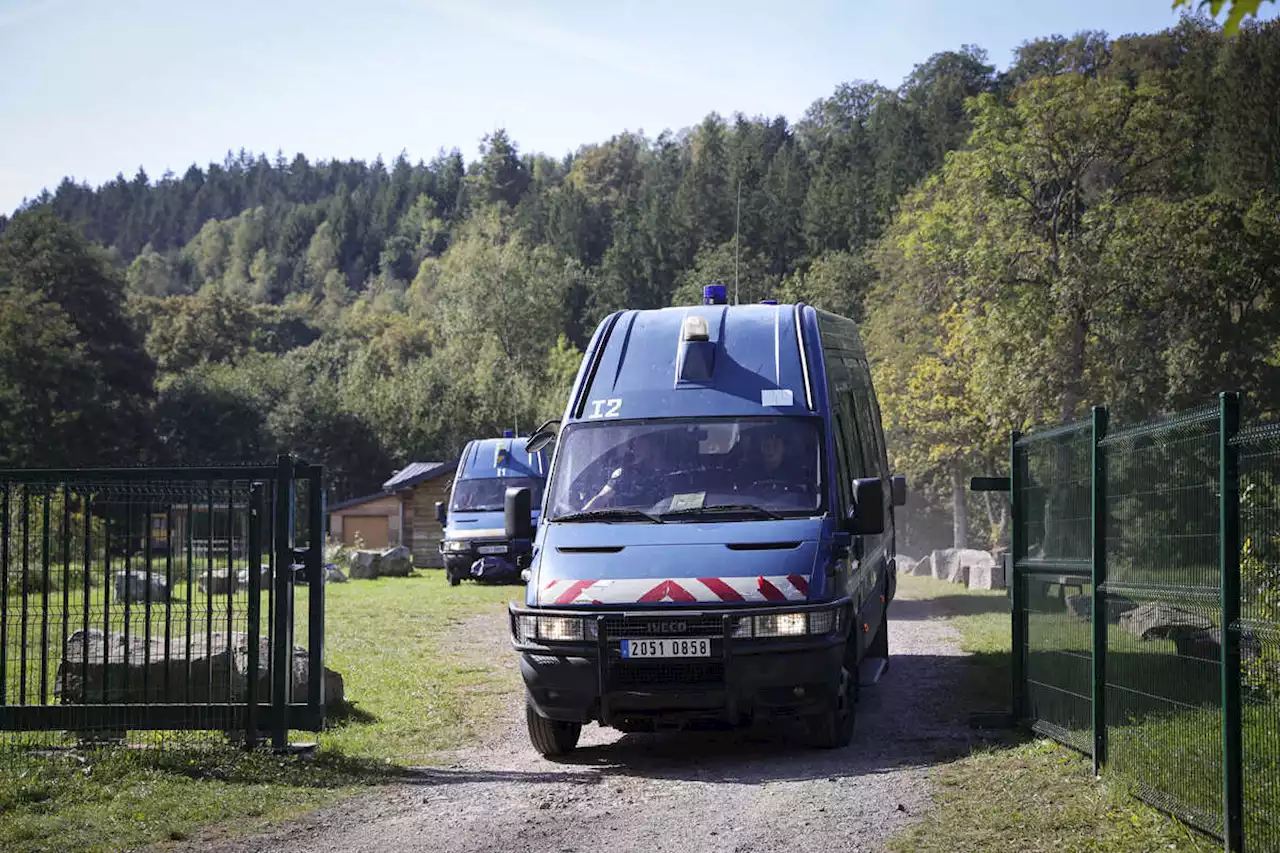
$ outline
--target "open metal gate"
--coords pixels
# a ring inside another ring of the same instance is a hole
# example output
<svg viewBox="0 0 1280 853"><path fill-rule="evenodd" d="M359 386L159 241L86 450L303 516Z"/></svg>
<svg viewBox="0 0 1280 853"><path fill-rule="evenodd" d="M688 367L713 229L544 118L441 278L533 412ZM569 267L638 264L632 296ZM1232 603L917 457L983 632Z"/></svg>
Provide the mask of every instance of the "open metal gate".
<svg viewBox="0 0 1280 853"><path fill-rule="evenodd" d="M323 539L325 526L321 467L282 455L275 466L231 467L43 470L0 470L0 732L64 732L82 739L120 739L128 730L206 730L226 732L252 746L268 736L276 748L286 747L290 729L319 731L325 715ZM295 635L295 607L305 613L305 638Z"/></svg>

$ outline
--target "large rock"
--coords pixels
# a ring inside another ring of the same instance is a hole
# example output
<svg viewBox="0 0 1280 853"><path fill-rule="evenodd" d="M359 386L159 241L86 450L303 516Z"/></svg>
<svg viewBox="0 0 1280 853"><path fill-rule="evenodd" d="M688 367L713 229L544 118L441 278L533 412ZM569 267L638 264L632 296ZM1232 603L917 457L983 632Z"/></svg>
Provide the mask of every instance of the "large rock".
<svg viewBox="0 0 1280 853"><path fill-rule="evenodd" d="M990 565L980 565L972 566L969 571L968 584L969 589L992 590L1001 590L1007 588L1007 581L1004 562L997 561Z"/></svg>
<svg viewBox="0 0 1280 853"><path fill-rule="evenodd" d="M1110 624L1119 624L1122 616L1138 607L1136 603L1122 595L1108 594L1106 598L1107 620ZM1092 616L1093 596L1085 594L1066 596L1066 606L1069 613L1078 618L1085 620L1091 620Z"/></svg>
<svg viewBox="0 0 1280 853"><path fill-rule="evenodd" d="M202 593L215 595L234 594L238 588L239 577L224 568L215 570L210 574L207 570L198 574L198 586Z"/></svg>
<svg viewBox="0 0 1280 853"><path fill-rule="evenodd" d="M1147 602L1120 615L1118 623L1121 628L1145 640L1156 638L1172 639L1213 628L1213 623L1209 619L1194 613L1183 610L1162 602Z"/></svg>
<svg viewBox="0 0 1280 853"><path fill-rule="evenodd" d="M169 658L165 657L165 637L153 636L149 645L144 637L131 635L126 643L124 633L76 630L65 640L63 657L55 678L55 692L64 704L141 703L195 703L244 702L247 696L250 642L246 632L215 632L210 636L202 633L169 638ZM294 646L292 664L293 702L305 702L310 662L305 649ZM271 652L268 638L259 637L258 698L263 704L269 701L268 667ZM343 701L344 684L340 674L325 667L324 674L326 705Z"/></svg>
<svg viewBox="0 0 1280 853"><path fill-rule="evenodd" d="M134 570L129 572L116 572L114 579L114 599L118 602L144 603L148 602L167 602L171 596L163 572L158 573L153 570L149 577L145 571Z"/></svg>
<svg viewBox="0 0 1280 853"><path fill-rule="evenodd" d="M326 564L323 569L325 583L345 583L348 579L346 575L336 566L332 564Z"/></svg>
<svg viewBox="0 0 1280 853"><path fill-rule="evenodd" d="M1221 658L1222 633L1220 627L1211 629L1179 632L1173 635L1173 639L1177 653L1184 658L1215 662L1220 662ZM1260 658L1263 650L1261 642L1254 632L1245 628L1240 634L1240 656L1242 661L1249 662Z"/></svg>
<svg viewBox="0 0 1280 853"><path fill-rule="evenodd" d="M412 552L404 546L396 546L380 551L357 551L352 554L350 565L350 578L355 579L371 579L381 577L407 577L412 571Z"/></svg>
<svg viewBox="0 0 1280 853"><path fill-rule="evenodd" d="M932 576L938 579L968 586L970 573L975 567L988 568L995 566L995 560L989 552L972 549L953 549L934 550L930 556L932 564Z"/></svg>
<svg viewBox="0 0 1280 853"><path fill-rule="evenodd" d="M260 589L267 590L271 585L271 573L270 564L260 566L259 577ZM237 582L240 587L248 589L251 578L250 570L246 568L240 571L237 576Z"/></svg>
<svg viewBox="0 0 1280 853"><path fill-rule="evenodd" d="M895 557L895 564L896 570L899 574L906 575L911 575L918 561L908 556L898 553Z"/></svg>
<svg viewBox="0 0 1280 853"><path fill-rule="evenodd" d="M412 552L406 547L399 545L380 552L379 556L378 577L407 577L413 570L412 558Z"/></svg>
<svg viewBox="0 0 1280 853"><path fill-rule="evenodd" d="M377 577L376 564L379 552L363 550L357 550L350 556L350 579L373 579Z"/></svg>

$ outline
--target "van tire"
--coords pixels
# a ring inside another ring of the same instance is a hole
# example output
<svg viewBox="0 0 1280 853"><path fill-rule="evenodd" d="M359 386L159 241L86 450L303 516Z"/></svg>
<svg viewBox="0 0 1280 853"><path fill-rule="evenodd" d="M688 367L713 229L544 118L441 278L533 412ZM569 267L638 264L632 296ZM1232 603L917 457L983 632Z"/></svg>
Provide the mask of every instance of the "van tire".
<svg viewBox="0 0 1280 853"><path fill-rule="evenodd" d="M850 671L847 664L841 667L841 681L835 706L823 712L809 716L806 720L808 728L808 740L811 746L821 749L834 749L846 747L852 739L856 717L857 687L858 683L856 673Z"/></svg>
<svg viewBox="0 0 1280 853"><path fill-rule="evenodd" d="M449 585L454 587L459 586L461 582L461 578L457 577L450 569L446 569L446 577Z"/></svg>
<svg viewBox="0 0 1280 853"><path fill-rule="evenodd" d="M580 737L582 727L582 723L552 720L542 716L527 702L526 707L526 716L529 738L534 747L542 756L550 758L562 756L572 751L576 746Z"/></svg>

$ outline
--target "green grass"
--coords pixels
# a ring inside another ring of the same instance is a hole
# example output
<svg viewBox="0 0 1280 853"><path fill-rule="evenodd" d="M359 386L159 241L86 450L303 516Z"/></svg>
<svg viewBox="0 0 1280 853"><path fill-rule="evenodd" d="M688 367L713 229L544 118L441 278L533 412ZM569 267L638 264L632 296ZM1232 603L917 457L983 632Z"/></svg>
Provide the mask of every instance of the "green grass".
<svg viewBox="0 0 1280 853"><path fill-rule="evenodd" d="M432 763L445 750L468 743L489 721L515 676L503 648L466 642L468 621L478 614L492 613L523 592L519 587L448 586L440 571L421 576L326 586L326 664L344 675L346 696L354 703L333 715L330 728L319 735L320 748L314 759L282 758L265 753L246 754L209 735L165 734L163 748L123 748L31 754L12 744L0 754L0 849L10 853L116 850L168 839L181 839L213 826L240 832L313 809L346 795L400 778L408 765ZM299 639L305 639L305 587L297 597ZM155 742L144 734L133 740Z"/></svg>
<svg viewBox="0 0 1280 853"><path fill-rule="evenodd" d="M1121 774L1109 774L1102 782L1093 778L1090 758L1052 741L1040 739L985 749L937 769L933 774L937 808L918 824L893 840L891 850L928 852L993 851L1091 850L1136 853L1156 850L1209 851L1221 846L1135 798L1131 783ZM932 599L961 634L960 647L970 654L962 696L976 710L990 710L996 696L1008 707L1010 620L1006 593L973 591L931 578L900 577L899 597ZM1065 636L1076 637L1073 626L1063 625Z"/></svg>

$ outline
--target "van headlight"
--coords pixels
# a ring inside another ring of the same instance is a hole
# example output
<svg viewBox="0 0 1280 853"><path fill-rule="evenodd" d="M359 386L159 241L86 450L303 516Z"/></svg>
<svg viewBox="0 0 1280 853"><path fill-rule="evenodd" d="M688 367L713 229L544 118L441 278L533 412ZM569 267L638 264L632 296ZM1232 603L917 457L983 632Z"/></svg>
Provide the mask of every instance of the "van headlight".
<svg viewBox="0 0 1280 853"><path fill-rule="evenodd" d="M791 637L809 635L824 635L838 629L841 621L839 609L802 612L785 612L739 618L732 635L736 638L762 638Z"/></svg>
<svg viewBox="0 0 1280 853"><path fill-rule="evenodd" d="M596 639L596 624L594 619L570 616L541 616L529 614L521 614L516 618L517 640L521 642L579 642Z"/></svg>
<svg viewBox="0 0 1280 853"><path fill-rule="evenodd" d="M444 550L447 552L460 552L470 550L470 542L458 540L450 540L444 542Z"/></svg>

